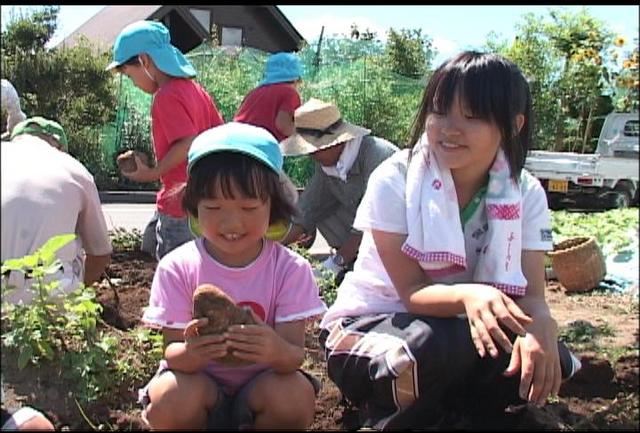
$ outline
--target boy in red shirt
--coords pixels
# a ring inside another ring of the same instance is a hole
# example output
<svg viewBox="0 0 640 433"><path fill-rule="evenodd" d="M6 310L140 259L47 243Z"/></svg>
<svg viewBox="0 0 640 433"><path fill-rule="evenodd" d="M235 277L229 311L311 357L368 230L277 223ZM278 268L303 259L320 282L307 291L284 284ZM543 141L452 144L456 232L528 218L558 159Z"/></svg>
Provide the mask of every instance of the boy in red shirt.
<svg viewBox="0 0 640 433"><path fill-rule="evenodd" d="M161 181L162 186L157 195L156 256L158 260L174 248L192 239L186 215L181 207L181 197L173 191L177 185L187 182L187 154L193 139L201 132L224 123L223 119L214 102L204 88L192 79L197 74L192 65L180 51L170 43L169 31L162 23L151 21L137 21L125 27L115 41L113 61L107 68L127 75L137 87L153 96L151 111L152 140L157 162L156 167L149 167L136 156L137 170L123 174L131 180L145 182Z"/></svg>
<svg viewBox="0 0 640 433"><path fill-rule="evenodd" d="M265 77L259 86L246 95L233 120L237 122L247 123L267 129L280 142L294 133L293 115L295 110L302 104L297 89L302 77L302 69L299 59L293 53L281 52L271 55L267 60L265 73Z"/></svg>

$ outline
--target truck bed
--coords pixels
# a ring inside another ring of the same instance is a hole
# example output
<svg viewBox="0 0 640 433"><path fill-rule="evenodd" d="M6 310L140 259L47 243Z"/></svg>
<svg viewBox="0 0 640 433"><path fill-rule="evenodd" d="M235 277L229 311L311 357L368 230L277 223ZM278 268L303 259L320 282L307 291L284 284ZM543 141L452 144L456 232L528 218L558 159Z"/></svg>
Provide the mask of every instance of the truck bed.
<svg viewBox="0 0 640 433"><path fill-rule="evenodd" d="M639 180L639 160L634 158L610 157L593 154L582 154L563 152L531 151L525 162L525 168L538 178L545 179L573 180L575 182L577 178L595 178L616 180L621 179L628 179Z"/></svg>

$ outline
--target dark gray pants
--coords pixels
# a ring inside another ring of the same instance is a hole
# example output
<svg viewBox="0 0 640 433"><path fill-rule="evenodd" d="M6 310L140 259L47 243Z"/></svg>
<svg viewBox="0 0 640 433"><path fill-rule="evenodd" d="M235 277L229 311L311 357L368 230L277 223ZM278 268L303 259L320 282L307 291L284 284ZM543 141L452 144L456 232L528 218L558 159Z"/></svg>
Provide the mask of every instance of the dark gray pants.
<svg viewBox="0 0 640 433"><path fill-rule="evenodd" d="M331 329L321 331L319 338L326 354L328 374L347 400L360 408L360 422L365 426L383 430L437 428L444 418L454 413L472 414L477 413L486 417L504 410L508 405L525 403L518 396L519 374L508 378L502 375L509 363L511 355L501 350L497 359L487 356L480 358L471 339L467 320L458 318L434 318L405 313L385 313L372 315L344 318L333 323ZM565 345L559 342L559 347L563 378L569 377L573 371L571 355ZM515 334L505 331L511 340L515 340Z"/></svg>

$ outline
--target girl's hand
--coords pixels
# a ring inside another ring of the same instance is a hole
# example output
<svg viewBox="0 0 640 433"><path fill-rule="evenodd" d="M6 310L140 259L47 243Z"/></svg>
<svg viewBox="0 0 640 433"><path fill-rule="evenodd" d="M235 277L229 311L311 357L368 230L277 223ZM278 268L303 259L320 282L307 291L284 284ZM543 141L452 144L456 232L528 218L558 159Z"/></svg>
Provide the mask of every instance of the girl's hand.
<svg viewBox="0 0 640 433"><path fill-rule="evenodd" d="M205 326L208 322L207 317L190 321L184 331L185 349L189 355L201 362L215 361L216 359L224 357L228 352L228 345L225 341L224 335L211 335L199 336L198 331L198 326Z"/></svg>
<svg viewBox="0 0 640 433"><path fill-rule="evenodd" d="M473 284L464 286L462 299L470 327L472 340L480 356L484 357L487 350L493 358L498 358L497 343L508 353L512 353L512 344L507 336L500 327L498 321L512 331L518 335L526 335L523 325L532 323L532 319L524 313L518 305L509 297L494 287L481 284Z"/></svg>
<svg viewBox="0 0 640 433"><path fill-rule="evenodd" d="M537 318L531 325L527 326L527 333L525 337L517 337L514 344L514 348L509 365L503 374L507 376L512 376L520 370L521 374L519 393L520 397L539 406L544 405L548 396L557 396L561 383L561 370L557 342L557 324L553 318L546 316Z"/></svg>
<svg viewBox="0 0 640 433"><path fill-rule="evenodd" d="M240 359L256 363L261 363L274 364L282 355L285 350L285 346L286 342L276 333L274 329L267 325L251 310L252 315L257 324L253 325L231 325L225 335L230 353Z"/></svg>

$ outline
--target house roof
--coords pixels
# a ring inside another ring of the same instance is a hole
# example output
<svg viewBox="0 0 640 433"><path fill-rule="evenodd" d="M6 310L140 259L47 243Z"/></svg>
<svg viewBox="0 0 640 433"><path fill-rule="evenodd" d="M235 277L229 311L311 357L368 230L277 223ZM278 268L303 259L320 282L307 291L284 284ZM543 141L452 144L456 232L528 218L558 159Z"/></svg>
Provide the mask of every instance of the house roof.
<svg viewBox="0 0 640 433"><path fill-rule="evenodd" d="M100 49L110 50L123 27L138 20L154 19L165 14L163 9L181 8L177 6L145 5L124 6L106 6L59 43L59 46L71 47L78 43L81 35L85 36ZM277 6L258 6L266 9L282 27L293 41L297 42L305 39L284 15ZM189 13L186 17L182 11L183 17L188 20L196 33L206 35L206 31Z"/></svg>

